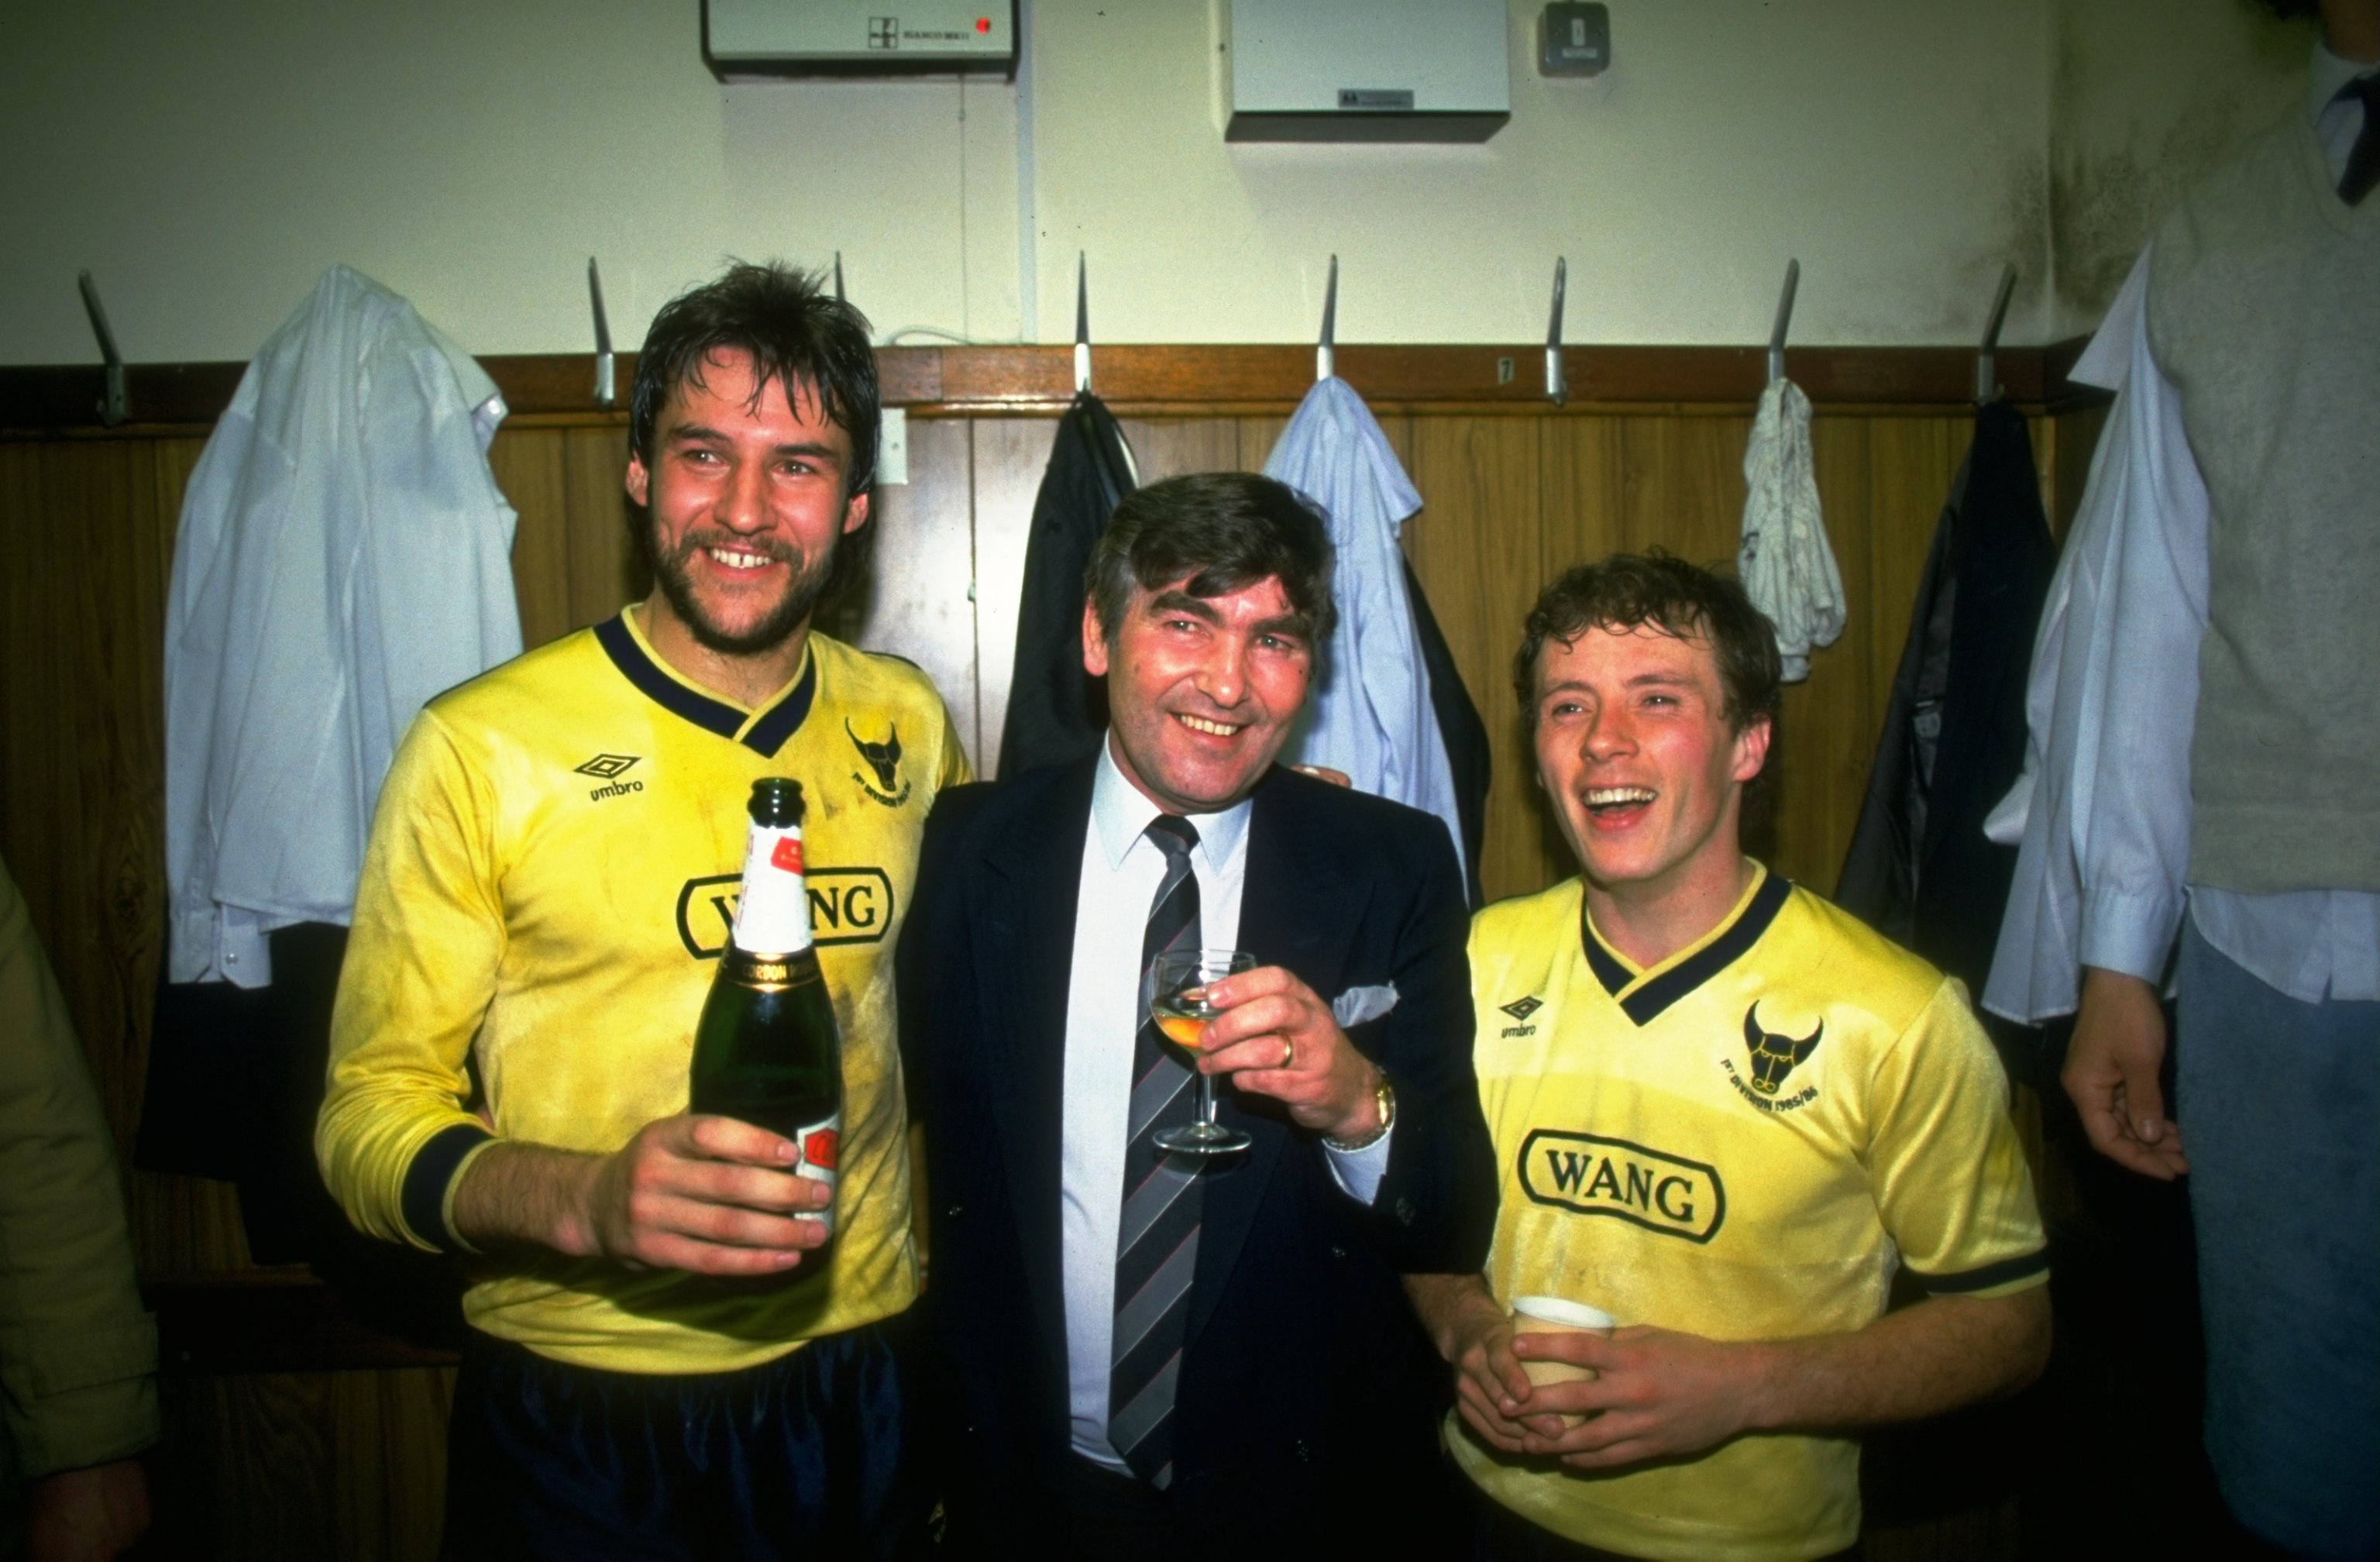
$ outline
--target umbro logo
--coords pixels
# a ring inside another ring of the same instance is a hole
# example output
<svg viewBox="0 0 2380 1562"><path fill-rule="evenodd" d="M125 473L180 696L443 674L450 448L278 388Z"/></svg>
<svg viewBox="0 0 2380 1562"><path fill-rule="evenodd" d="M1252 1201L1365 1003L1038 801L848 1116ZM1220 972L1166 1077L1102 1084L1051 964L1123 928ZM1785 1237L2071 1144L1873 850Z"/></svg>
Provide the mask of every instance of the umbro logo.
<svg viewBox="0 0 2380 1562"><path fill-rule="evenodd" d="M590 800L598 801L633 792L641 792L643 786L640 780L622 781L618 778L639 762L641 756L628 756L604 752L573 768L576 772L609 783L589 790Z"/></svg>
<svg viewBox="0 0 2380 1562"><path fill-rule="evenodd" d="M1537 1011L1544 1007L1541 1000L1534 995L1527 995L1499 1007L1500 1010L1520 1023L1503 1028L1500 1032L1501 1037L1510 1038L1535 1035L1536 1026L1525 1022Z"/></svg>

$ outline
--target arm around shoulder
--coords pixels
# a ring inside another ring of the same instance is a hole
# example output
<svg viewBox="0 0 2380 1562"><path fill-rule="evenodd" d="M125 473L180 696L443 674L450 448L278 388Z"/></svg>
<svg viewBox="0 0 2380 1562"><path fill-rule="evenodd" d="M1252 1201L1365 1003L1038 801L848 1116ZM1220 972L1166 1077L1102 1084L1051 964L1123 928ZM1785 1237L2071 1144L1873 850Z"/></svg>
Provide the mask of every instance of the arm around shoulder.
<svg viewBox="0 0 2380 1562"><path fill-rule="evenodd" d="M1467 952L1468 909L1451 841L1436 820L1414 822L1414 848L1386 860L1405 865L1392 967L1397 1003L1363 1043L1395 1091L1396 1115L1388 1168L1372 1208L1390 1263L1408 1274L1475 1274L1484 1263L1496 1220L1496 1169L1473 1064L1474 1018Z"/></svg>

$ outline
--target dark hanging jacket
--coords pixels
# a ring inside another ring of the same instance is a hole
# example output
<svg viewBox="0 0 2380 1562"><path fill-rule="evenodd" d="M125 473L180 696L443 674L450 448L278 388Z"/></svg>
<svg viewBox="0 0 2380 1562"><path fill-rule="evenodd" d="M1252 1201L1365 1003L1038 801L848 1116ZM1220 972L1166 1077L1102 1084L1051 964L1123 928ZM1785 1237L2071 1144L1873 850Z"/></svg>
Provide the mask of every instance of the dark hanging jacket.
<svg viewBox="0 0 2380 1562"><path fill-rule="evenodd" d="M1471 700L1435 616L1408 560L1402 567L1429 688L1431 703L1450 765L1463 839L1467 899L1474 911L1484 906L1480 865L1486 804L1491 780L1489 738L1484 722Z"/></svg>
<svg viewBox="0 0 2380 1562"><path fill-rule="evenodd" d="M1003 726L998 774L1008 778L1036 766L1075 759L1095 748L1109 721L1104 686L1088 678L1083 665L1081 633L1085 572L1092 549L1122 497L1135 487L1133 463L1120 425L1096 396L1082 391L1060 420L1055 444L1037 497L1026 554L1010 695Z"/></svg>
<svg viewBox="0 0 2380 1562"><path fill-rule="evenodd" d="M1978 991L1989 971L2016 852L1985 838L1983 821L2022 772L2026 733L2024 698L2032 645L2056 560L2025 421L2003 402L1979 410L1972 445L1937 525L1864 803L1838 886L1838 903Z"/></svg>

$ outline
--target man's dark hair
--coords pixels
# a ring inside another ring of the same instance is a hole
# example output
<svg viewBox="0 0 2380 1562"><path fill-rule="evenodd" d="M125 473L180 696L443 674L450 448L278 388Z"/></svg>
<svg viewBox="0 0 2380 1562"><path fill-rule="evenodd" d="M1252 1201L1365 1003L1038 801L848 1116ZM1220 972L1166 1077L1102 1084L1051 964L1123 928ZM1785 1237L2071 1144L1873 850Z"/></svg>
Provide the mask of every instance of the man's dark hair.
<svg viewBox="0 0 2380 1562"><path fill-rule="evenodd" d="M1512 663L1513 686L1532 729L1536 722L1536 662L1548 638L1569 642L1591 627L1621 632L1645 625L1681 638L1702 638L1710 641L1726 698L1726 716L1739 734L1758 719L1774 722L1779 712L1781 668L1772 624L1751 602L1741 582L1655 548L1644 554L1621 554L1570 568L1544 590L1526 618L1524 639Z"/></svg>
<svg viewBox="0 0 2380 1562"><path fill-rule="evenodd" d="M1278 578L1305 635L1318 650L1336 622L1330 590L1333 553L1321 519L1295 492L1276 481L1246 472L1215 472L1175 477L1131 493L1123 499L1096 545L1086 571L1085 589L1107 641L1114 643L1135 587L1152 592L1186 577L1186 592L1199 599L1228 595L1269 578Z"/></svg>
<svg viewBox="0 0 2380 1562"><path fill-rule="evenodd" d="M847 432L852 449L845 482L846 496L870 493L875 480L880 417L877 367L866 316L825 289L821 276L783 265L735 262L722 276L674 298L655 315L638 356L630 399L630 449L650 467L654 458L658 420L668 397L685 384L701 385L705 361L715 353L738 350L751 358L756 376L753 408L772 381L782 385L789 403L797 403L802 386L813 390L823 416Z"/></svg>

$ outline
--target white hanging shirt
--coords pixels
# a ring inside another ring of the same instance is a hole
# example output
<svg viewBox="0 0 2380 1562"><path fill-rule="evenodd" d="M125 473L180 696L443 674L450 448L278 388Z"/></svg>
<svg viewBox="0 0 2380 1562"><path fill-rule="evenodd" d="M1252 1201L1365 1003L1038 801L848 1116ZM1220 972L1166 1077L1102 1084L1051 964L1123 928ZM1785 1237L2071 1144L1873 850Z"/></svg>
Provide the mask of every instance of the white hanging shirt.
<svg viewBox="0 0 2380 1562"><path fill-rule="evenodd" d="M1431 812L1445 824L1460 866L1463 860L1463 836L1450 763L1436 716L1397 541L1402 522L1421 508L1421 500L1361 397L1342 379L1320 379L1305 397L1265 464L1264 474L1294 488L1322 511L1336 556L1332 590L1339 616L1309 703L1284 748L1284 761L1328 767L1346 774L1355 787Z"/></svg>
<svg viewBox="0 0 2380 1562"><path fill-rule="evenodd" d="M1811 446L1809 401L1789 380L1772 382L1763 393L1743 462L1747 487L1737 573L1752 601L1775 625L1784 682L1798 682L1807 677L1809 650L1833 643L1845 626L1846 604L1838 567L1823 529Z"/></svg>
<svg viewBox="0 0 2380 1562"><path fill-rule="evenodd" d="M300 921L346 924L374 803L395 743L426 699L520 653L521 637L508 555L516 517L496 484L484 452L506 409L487 373L395 294L346 266L334 266L251 363L193 472L180 516L165 615L169 980L270 984L266 934Z"/></svg>

